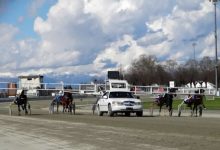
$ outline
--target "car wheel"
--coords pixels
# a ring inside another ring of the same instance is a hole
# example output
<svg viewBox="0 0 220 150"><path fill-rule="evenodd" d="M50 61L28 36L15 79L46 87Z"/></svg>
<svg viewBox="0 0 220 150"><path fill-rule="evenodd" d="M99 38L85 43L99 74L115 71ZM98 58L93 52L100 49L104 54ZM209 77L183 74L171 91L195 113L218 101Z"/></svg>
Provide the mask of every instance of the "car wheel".
<svg viewBox="0 0 220 150"><path fill-rule="evenodd" d="M140 112L136 112L136 116L141 117L143 116L143 111L138 111Z"/></svg>
<svg viewBox="0 0 220 150"><path fill-rule="evenodd" d="M97 107L97 112L98 116L103 116L103 112L101 111L100 110L99 104Z"/></svg>
<svg viewBox="0 0 220 150"><path fill-rule="evenodd" d="M199 116L201 117L202 116L202 112L203 108L202 106L199 106Z"/></svg>
<svg viewBox="0 0 220 150"><path fill-rule="evenodd" d="M125 116L129 116L128 117L130 116L130 112L125 112Z"/></svg>
<svg viewBox="0 0 220 150"><path fill-rule="evenodd" d="M108 106L108 116L112 117L114 114L112 111L112 108L110 103Z"/></svg>

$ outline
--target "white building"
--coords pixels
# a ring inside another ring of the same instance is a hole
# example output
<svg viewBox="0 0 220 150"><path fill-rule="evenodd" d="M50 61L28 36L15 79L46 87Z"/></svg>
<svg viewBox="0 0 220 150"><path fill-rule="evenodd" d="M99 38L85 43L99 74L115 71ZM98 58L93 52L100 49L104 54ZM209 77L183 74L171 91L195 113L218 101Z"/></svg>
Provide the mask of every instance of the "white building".
<svg viewBox="0 0 220 150"><path fill-rule="evenodd" d="M30 76L21 76L17 77L19 78L18 84L19 82L19 88L22 89L31 89L42 88L43 84L42 86L43 80L43 76L39 75L32 75Z"/></svg>
<svg viewBox="0 0 220 150"><path fill-rule="evenodd" d="M19 76L18 79L19 79L18 84L18 88L17 93L20 93L22 89L23 90L26 90L26 94L29 96L37 96L39 95L39 91L37 89L43 88L43 76L41 75L32 75L28 76Z"/></svg>
<svg viewBox="0 0 220 150"><path fill-rule="evenodd" d="M205 83L206 82L196 82L195 86L194 83L190 83L192 84L188 83L185 87L194 88L204 88L211 89L215 89L215 85L209 82Z"/></svg>

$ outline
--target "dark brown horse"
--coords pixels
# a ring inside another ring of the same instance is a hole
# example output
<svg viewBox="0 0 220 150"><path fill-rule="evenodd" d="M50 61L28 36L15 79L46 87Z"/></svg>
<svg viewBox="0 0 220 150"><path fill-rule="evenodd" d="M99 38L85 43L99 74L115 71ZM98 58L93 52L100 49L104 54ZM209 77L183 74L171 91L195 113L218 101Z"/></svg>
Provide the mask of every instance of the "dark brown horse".
<svg viewBox="0 0 220 150"><path fill-rule="evenodd" d="M59 109L59 106L62 105L63 107L63 112L62 110L63 114L65 112L70 112L71 114L74 113L75 115L75 103L73 101L72 93L70 92L64 92L64 94L62 95L55 96L55 97L52 101L49 108L49 113L54 113L54 107L56 104L56 109L58 113Z"/></svg>
<svg viewBox="0 0 220 150"><path fill-rule="evenodd" d="M194 95L193 96L189 96L189 98L188 99L183 101L178 107L178 114L179 118L181 115L181 111L184 104L188 107L190 108L191 112L191 116L193 116L195 111L195 117L196 116L198 116L197 113L198 115L198 110L199 112L199 117L200 116L202 116L202 111L204 107L205 109L205 106L203 100L205 98L204 94L205 90L203 89L198 89L200 90L196 90Z"/></svg>

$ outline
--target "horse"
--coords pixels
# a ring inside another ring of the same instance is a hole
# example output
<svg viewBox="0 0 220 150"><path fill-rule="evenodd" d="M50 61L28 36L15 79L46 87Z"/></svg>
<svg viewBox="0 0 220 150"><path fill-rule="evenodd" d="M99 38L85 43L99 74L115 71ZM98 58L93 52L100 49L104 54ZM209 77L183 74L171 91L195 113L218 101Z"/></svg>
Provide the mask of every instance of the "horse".
<svg viewBox="0 0 220 150"><path fill-rule="evenodd" d="M178 107L178 115L180 118L182 108L184 104L188 107L190 108L191 112L191 116L193 116L194 115L194 111L195 113L196 118L198 116L197 114L199 109L199 114L200 118L202 115L202 111L204 107L205 109L205 106L203 102L204 95L202 94L206 91L203 89L202 89L195 91L195 93L193 96L189 96L189 98L183 101Z"/></svg>
<svg viewBox="0 0 220 150"><path fill-rule="evenodd" d="M175 94L176 90L179 90L176 88L172 88L168 90L170 91L169 92L164 94L165 95L159 95L152 104L151 112L151 116L153 116L153 111L154 105L160 106L159 107L159 116L161 112L163 106L167 106L166 107L169 113L169 116L172 116L173 108L172 106L173 102L173 98L177 95Z"/></svg>
<svg viewBox="0 0 220 150"><path fill-rule="evenodd" d="M68 112L72 114L73 112L75 115L75 103L73 101L72 93L68 92L64 92L64 94L62 95L55 96L50 104L49 109L49 113L52 114L54 113L54 107L56 104L56 108L57 114L59 110L59 106L62 105L63 107L63 111L61 112L65 113L63 112Z"/></svg>
<svg viewBox="0 0 220 150"><path fill-rule="evenodd" d="M23 89L21 93L18 97L17 95L14 100L12 100L14 101L10 103L9 108L9 114L12 115L12 105L17 105L18 109L18 114L20 117L21 113L21 110L24 110L25 111L25 115L29 114L28 113L28 110L30 115L31 115L31 107L28 101L27 97L24 93L24 91Z"/></svg>

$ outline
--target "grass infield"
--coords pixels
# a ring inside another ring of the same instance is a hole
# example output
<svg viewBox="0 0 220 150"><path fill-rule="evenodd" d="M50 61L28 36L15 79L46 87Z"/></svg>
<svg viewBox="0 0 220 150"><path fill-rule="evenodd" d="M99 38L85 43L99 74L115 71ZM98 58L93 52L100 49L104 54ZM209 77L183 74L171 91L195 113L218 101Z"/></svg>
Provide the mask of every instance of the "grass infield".
<svg viewBox="0 0 220 150"><path fill-rule="evenodd" d="M220 97L215 97L214 100L204 100L204 103L207 109L210 110L220 110ZM143 104L145 109L149 109L152 105L152 98L151 100L144 98L143 99ZM173 108L176 109L178 108L178 105L184 100L175 99L173 102Z"/></svg>

